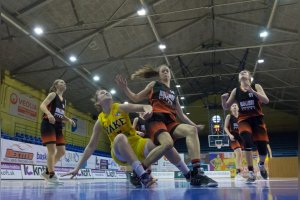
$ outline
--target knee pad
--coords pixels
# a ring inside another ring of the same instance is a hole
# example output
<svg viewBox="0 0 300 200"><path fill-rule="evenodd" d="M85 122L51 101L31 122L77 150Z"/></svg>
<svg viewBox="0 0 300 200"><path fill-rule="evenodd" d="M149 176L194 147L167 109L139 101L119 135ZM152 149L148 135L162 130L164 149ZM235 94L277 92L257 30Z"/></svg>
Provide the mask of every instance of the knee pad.
<svg viewBox="0 0 300 200"><path fill-rule="evenodd" d="M251 133L247 132L243 132L241 133L240 134L240 135L242 139L242 141L244 148L245 151L252 151L253 145L254 145L253 142Z"/></svg>
<svg viewBox="0 0 300 200"><path fill-rule="evenodd" d="M266 156L267 154L267 142L263 141L256 141L255 144L256 144L259 155Z"/></svg>

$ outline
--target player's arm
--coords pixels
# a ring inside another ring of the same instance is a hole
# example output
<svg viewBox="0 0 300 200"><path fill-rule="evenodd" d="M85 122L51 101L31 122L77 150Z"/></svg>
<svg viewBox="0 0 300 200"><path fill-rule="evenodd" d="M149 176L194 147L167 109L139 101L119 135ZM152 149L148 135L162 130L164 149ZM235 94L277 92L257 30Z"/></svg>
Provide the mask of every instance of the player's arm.
<svg viewBox="0 0 300 200"><path fill-rule="evenodd" d="M269 99L265 93L261 85L259 84L255 84L255 87L256 91L253 91L253 93L262 103L267 104L269 103Z"/></svg>
<svg viewBox="0 0 300 200"><path fill-rule="evenodd" d="M236 88L234 88L230 94L230 95L227 93L226 93L221 96L222 106L224 110L228 110L233 103L234 103L236 94Z"/></svg>
<svg viewBox="0 0 300 200"><path fill-rule="evenodd" d="M227 135L228 135L231 140L234 140L234 137L230 132L228 128L230 123L230 115L227 115L225 119L224 126L224 130Z"/></svg>
<svg viewBox="0 0 300 200"><path fill-rule="evenodd" d="M145 99L147 99L148 96L155 83L155 81L150 82L143 90L138 93L137 94L131 91L127 84L127 80L122 76L121 75L117 75L115 80L118 85L130 99L134 102L139 102Z"/></svg>
<svg viewBox="0 0 300 200"><path fill-rule="evenodd" d="M135 118L134 119L132 125L132 126L135 130L138 122L138 120L140 118L137 117Z"/></svg>
<svg viewBox="0 0 300 200"><path fill-rule="evenodd" d="M52 102L56 95L55 91L48 94L48 95L41 104L40 107L41 111L47 115L49 122L53 124L55 123L55 119L53 115L51 113L47 108L48 105Z"/></svg>
<svg viewBox="0 0 300 200"><path fill-rule="evenodd" d="M96 148L100 137L99 137L101 133L103 130L103 128L99 120L97 120L94 126L92 135L89 142L84 151L83 154L74 170L71 171L61 176L64 176L71 175L71 179L75 176L77 175L78 171L79 171L81 166L85 163L95 150Z"/></svg>

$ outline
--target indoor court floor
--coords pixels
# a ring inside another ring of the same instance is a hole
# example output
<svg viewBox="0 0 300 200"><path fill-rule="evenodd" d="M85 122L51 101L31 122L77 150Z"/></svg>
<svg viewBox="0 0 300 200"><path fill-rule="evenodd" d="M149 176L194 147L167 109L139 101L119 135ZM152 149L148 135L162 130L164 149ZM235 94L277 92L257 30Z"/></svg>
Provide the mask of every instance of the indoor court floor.
<svg viewBox="0 0 300 200"><path fill-rule="evenodd" d="M184 180L180 180L164 179L160 180L150 188L145 189L133 187L127 180L123 179L113 180L114 179L68 180L63 180L63 185L51 185L41 180L2 180L1 185L1 200L13 200L17 199L28 200L52 199L58 200L62 199L67 200L85 200L89 199L114 200L130 199L135 200L141 200L145 199L154 200L195 200L199 199L204 200L217 200L215 199L229 200L298 200L298 179L271 179L267 181L263 180L258 180L256 184L248 185L243 182L232 179L216 179L219 183L219 187L215 188L206 188L192 187Z"/></svg>

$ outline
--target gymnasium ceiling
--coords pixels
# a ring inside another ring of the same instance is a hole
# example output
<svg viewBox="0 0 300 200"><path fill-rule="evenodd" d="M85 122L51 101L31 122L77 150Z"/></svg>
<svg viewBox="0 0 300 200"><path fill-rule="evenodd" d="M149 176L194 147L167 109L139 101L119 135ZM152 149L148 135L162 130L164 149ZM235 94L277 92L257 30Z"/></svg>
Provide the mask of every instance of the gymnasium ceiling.
<svg viewBox="0 0 300 200"><path fill-rule="evenodd" d="M68 89L65 98L81 111L96 114L90 99L98 87L116 90L115 98L121 102L128 101L124 94L119 90L114 81L115 75L120 73L128 77L142 65L147 64L158 65L164 63L169 63L174 74L172 85L180 84L179 93L186 98L181 101L185 112L194 112L191 105L213 109L221 108L219 98L222 93L230 91L237 83L237 73L242 69L246 69L254 73L254 79L262 85L270 99L268 109L282 113L297 115L299 75L298 54L299 56L297 23L300 17L296 4L298 0L160 0L21 0L2 0L1 23L1 52L0 57L1 69L10 70L11 76L37 89L48 89L55 79L60 78L66 81ZM129 86L134 91L140 91L149 81L129 81ZM34 26L41 26L44 30L44 34L40 36L33 33ZM269 30L269 36L264 39L258 36L262 30ZM136 11L144 7L147 11L147 16L139 16ZM77 61L73 63L69 59L69 55L76 55ZM157 46L162 43L166 45L166 49L162 51ZM97 82L93 81L93 75L99 75L101 79ZM257 58L264 58L264 63L258 65Z"/></svg>

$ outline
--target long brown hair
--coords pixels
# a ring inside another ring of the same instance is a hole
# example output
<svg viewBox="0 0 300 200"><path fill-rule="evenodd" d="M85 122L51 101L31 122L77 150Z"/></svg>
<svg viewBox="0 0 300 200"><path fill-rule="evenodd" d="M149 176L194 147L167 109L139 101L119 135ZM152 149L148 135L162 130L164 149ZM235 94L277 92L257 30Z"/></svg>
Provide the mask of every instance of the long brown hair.
<svg viewBox="0 0 300 200"><path fill-rule="evenodd" d="M54 92L58 91L57 90L56 85L57 87L58 83L61 79L56 79L53 83L49 90L49 93Z"/></svg>
<svg viewBox="0 0 300 200"><path fill-rule="evenodd" d="M138 70L133 74L131 75L131 79L133 80L137 78L142 79L146 78L150 78L159 76L159 70L160 66L156 68L151 65L147 65L149 64L145 65L140 69Z"/></svg>

